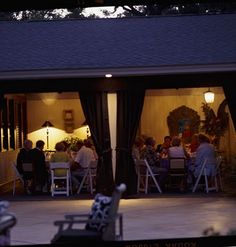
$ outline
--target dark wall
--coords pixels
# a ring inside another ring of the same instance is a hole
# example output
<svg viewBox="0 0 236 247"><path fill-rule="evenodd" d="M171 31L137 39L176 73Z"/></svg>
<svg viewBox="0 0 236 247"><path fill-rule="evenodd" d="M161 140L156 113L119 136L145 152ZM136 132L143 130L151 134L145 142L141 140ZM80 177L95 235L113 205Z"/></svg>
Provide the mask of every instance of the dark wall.
<svg viewBox="0 0 236 247"><path fill-rule="evenodd" d="M224 88L224 90L234 124L235 129L236 127L236 107L234 107L234 101L236 97L235 87L236 77L236 72L217 72L211 73L196 73L176 74L168 75L146 76L115 77L109 78L64 78L46 79L8 80L0 81L0 91L2 94L11 93L26 93L49 92L68 92L84 90L91 90L93 89L101 91L113 92L119 90L131 89L134 90L138 88L149 89L159 89L178 88L207 87L220 86Z"/></svg>

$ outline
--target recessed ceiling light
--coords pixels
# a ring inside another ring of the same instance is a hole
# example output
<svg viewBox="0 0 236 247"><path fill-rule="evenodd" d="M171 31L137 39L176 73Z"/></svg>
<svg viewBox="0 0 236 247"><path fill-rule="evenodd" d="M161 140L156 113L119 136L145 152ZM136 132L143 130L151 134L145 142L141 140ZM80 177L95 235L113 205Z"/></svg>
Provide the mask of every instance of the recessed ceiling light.
<svg viewBox="0 0 236 247"><path fill-rule="evenodd" d="M112 76L112 74L106 74L105 77L107 78L111 78Z"/></svg>

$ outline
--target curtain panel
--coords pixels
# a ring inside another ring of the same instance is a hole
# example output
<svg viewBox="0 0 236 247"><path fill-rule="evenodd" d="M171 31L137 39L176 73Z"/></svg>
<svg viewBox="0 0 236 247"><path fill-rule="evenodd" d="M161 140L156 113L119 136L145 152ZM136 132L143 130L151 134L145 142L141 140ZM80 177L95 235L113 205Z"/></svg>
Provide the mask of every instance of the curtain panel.
<svg viewBox="0 0 236 247"><path fill-rule="evenodd" d="M116 159L116 174L115 178L116 184L125 183L127 186L127 191L124 193L127 195L137 194L137 175L136 175L134 162L132 158L132 147L134 143L140 120L142 111L145 94L145 89L139 89L135 90L117 91L117 136Z"/></svg>
<svg viewBox="0 0 236 247"><path fill-rule="evenodd" d="M102 193L106 195L111 195L114 189L114 184L112 168L112 155L110 135L109 125L108 110L107 93L105 92L93 91L89 90L87 91L80 91L79 94L82 107L87 123L90 129L92 139L94 143L97 153L99 157L98 162L97 172L96 187L97 192Z"/></svg>
<svg viewBox="0 0 236 247"><path fill-rule="evenodd" d="M225 83L224 85L223 83L223 88L227 102L231 116L231 117L233 121L235 131L236 129L236 115L235 100L236 92L236 88L232 86L230 86Z"/></svg>

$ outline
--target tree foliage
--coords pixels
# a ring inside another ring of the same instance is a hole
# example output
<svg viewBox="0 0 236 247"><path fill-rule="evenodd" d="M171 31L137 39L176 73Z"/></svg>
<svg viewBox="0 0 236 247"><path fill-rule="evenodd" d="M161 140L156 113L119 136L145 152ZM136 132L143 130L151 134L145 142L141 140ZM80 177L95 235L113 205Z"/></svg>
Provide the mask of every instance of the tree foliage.
<svg viewBox="0 0 236 247"><path fill-rule="evenodd" d="M205 131L205 133L213 137L214 140L216 145L218 145L220 137L223 136L228 127L229 119L228 113L225 110L227 103L225 99L220 105L218 110L216 115L214 111L207 103L202 103L202 109L204 113L205 117L205 120L202 121L203 125L201 126L201 130L204 131Z"/></svg>
<svg viewBox="0 0 236 247"><path fill-rule="evenodd" d="M142 5L137 6L129 5L118 6L114 6L113 11L104 9L103 12L104 17L109 18L115 14L117 18L125 17L138 16L167 15L181 15L198 14L196 15L205 14L213 14L232 13L236 13L236 2L224 1L217 2L199 3L189 3L175 4L165 3L156 1L158 2L156 4ZM0 20L37 20L44 19L48 20L52 19L75 18L100 18L95 12L88 15L84 13L85 8L74 8L76 9L42 10L28 10L16 12L0 12ZM123 7L123 12L121 13L117 11L119 7Z"/></svg>

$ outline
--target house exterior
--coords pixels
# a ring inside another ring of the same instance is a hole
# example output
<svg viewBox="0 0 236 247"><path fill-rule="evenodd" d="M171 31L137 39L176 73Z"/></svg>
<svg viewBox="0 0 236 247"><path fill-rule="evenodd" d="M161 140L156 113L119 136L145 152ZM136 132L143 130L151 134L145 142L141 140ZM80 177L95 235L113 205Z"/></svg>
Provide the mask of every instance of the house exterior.
<svg viewBox="0 0 236 247"><path fill-rule="evenodd" d="M116 92L128 90L131 95L135 90L205 87L223 87L230 111L234 126L236 122L236 111L233 107L234 98L236 91L234 84L236 76L236 20L236 14L223 14L221 15L142 17L115 19L93 19L71 20L9 22L5 21L0 21L0 52L1 56L0 63L0 87L2 102L4 101L4 94L19 94L41 92L56 92L83 91ZM105 74L112 74L112 78L106 78ZM25 127L23 123L22 132Z"/></svg>

